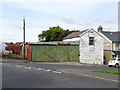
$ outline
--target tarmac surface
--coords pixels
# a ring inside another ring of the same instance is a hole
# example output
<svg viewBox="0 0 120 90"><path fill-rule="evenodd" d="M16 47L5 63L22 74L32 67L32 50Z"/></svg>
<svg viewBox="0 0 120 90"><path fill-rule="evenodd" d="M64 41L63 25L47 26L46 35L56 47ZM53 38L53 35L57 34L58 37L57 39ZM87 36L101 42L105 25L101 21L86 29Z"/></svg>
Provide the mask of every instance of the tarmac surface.
<svg viewBox="0 0 120 90"><path fill-rule="evenodd" d="M110 67L106 66L108 65L95 65L81 64L77 62L62 62L56 63L38 62L29 62L21 60L9 60L6 59L2 60L3 79L3 87L6 88L26 88L30 87L28 88L118 88L119 78L119 76L117 75L100 73L92 72L90 71L97 70L117 70L120 68Z"/></svg>

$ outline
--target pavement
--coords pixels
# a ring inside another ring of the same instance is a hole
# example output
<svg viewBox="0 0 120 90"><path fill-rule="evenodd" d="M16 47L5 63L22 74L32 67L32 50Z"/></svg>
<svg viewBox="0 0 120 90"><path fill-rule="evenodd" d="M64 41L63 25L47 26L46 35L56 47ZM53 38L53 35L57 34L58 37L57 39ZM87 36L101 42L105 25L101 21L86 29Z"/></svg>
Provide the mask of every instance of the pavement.
<svg viewBox="0 0 120 90"><path fill-rule="evenodd" d="M70 65L81 65L94 66L91 64L83 64L79 62L74 61L72 62L31 62L27 60L26 60L12 59L2 58L0 61L5 61L18 62L23 62L28 63L26 62L30 63L34 63L45 64L57 64ZM93 65L96 66L104 66L102 65Z"/></svg>
<svg viewBox="0 0 120 90"><path fill-rule="evenodd" d="M80 75L93 78L106 80L116 82L120 82L118 78L120 77L118 75L108 74L103 73L91 72L93 70L79 69L60 69L62 70L58 70L65 73L67 73L75 75L80 76Z"/></svg>

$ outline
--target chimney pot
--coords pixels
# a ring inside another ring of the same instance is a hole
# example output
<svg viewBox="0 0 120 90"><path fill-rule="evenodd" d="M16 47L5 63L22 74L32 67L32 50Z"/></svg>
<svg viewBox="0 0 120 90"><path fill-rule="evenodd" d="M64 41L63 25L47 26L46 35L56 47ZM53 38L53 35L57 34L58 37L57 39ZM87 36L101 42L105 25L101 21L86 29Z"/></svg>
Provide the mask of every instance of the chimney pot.
<svg viewBox="0 0 120 90"><path fill-rule="evenodd" d="M103 27L100 25L98 28L98 32L102 32L103 31Z"/></svg>

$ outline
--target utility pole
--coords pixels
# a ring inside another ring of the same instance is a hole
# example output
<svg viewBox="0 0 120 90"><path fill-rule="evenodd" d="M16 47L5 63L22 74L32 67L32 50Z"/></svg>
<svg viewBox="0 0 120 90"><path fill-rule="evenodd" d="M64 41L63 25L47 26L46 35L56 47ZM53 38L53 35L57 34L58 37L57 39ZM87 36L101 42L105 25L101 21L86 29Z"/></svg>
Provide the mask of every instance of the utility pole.
<svg viewBox="0 0 120 90"><path fill-rule="evenodd" d="M23 20L23 54L25 58L25 17Z"/></svg>

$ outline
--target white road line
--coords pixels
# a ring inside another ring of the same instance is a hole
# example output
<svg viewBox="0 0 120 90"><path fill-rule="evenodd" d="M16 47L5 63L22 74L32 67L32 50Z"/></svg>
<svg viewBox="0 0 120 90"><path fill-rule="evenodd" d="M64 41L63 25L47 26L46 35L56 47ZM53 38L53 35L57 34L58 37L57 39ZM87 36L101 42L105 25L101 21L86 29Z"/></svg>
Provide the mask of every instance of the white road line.
<svg viewBox="0 0 120 90"><path fill-rule="evenodd" d="M22 66L18 65L15 66L18 67L22 68Z"/></svg>
<svg viewBox="0 0 120 90"><path fill-rule="evenodd" d="M57 71L53 71L51 72L60 74L62 72Z"/></svg>
<svg viewBox="0 0 120 90"><path fill-rule="evenodd" d="M80 74L88 77L90 77L100 79L111 81L118 82L120 82L120 81L116 80L108 79L100 77L93 76L84 74Z"/></svg>
<svg viewBox="0 0 120 90"><path fill-rule="evenodd" d="M7 63L5 64L11 66L13 66L11 64Z"/></svg>
<svg viewBox="0 0 120 90"><path fill-rule="evenodd" d="M43 70L43 68L37 68L34 70Z"/></svg>
<svg viewBox="0 0 120 90"><path fill-rule="evenodd" d="M46 69L42 71L48 71L48 72L52 70Z"/></svg>
<svg viewBox="0 0 120 90"><path fill-rule="evenodd" d="M32 67L34 69L38 69L36 67Z"/></svg>
<svg viewBox="0 0 120 90"><path fill-rule="evenodd" d="M51 72L55 73L60 74L61 72L48 69L42 68L32 67L21 65L15 65L16 67L21 68L32 69L37 70L41 70L49 72ZM4 63L5 64L9 65L13 66L12 65L8 63ZM4 64L3 63L1 63L0 64Z"/></svg>
<svg viewBox="0 0 120 90"><path fill-rule="evenodd" d="M24 68L29 69L33 69L30 67L24 66Z"/></svg>
<svg viewBox="0 0 120 90"><path fill-rule="evenodd" d="M28 69L32 69L32 67L25 67Z"/></svg>

